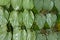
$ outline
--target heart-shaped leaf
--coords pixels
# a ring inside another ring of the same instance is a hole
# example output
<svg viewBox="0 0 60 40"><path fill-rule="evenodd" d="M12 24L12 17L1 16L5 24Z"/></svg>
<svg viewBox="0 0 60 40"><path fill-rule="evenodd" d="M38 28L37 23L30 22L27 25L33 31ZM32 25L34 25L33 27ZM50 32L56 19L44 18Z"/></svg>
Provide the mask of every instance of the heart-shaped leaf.
<svg viewBox="0 0 60 40"><path fill-rule="evenodd" d="M0 25L4 25L7 24L7 21L5 17L4 16L4 12L2 8L0 8Z"/></svg>
<svg viewBox="0 0 60 40"><path fill-rule="evenodd" d="M55 5L59 12L60 10L60 0L55 0L54 3L55 1Z"/></svg>
<svg viewBox="0 0 60 40"><path fill-rule="evenodd" d="M8 5L9 2L10 4L10 0L0 0L0 5L5 6L3 5Z"/></svg>
<svg viewBox="0 0 60 40"><path fill-rule="evenodd" d="M11 40L12 36L11 32L7 32L6 36L5 36L4 40Z"/></svg>
<svg viewBox="0 0 60 40"><path fill-rule="evenodd" d="M23 20L23 13L21 11L18 15L19 24L21 27Z"/></svg>
<svg viewBox="0 0 60 40"><path fill-rule="evenodd" d="M28 10L24 10L23 15L23 22L26 27L27 28L31 28L32 25L34 20L34 16L32 11L29 12Z"/></svg>
<svg viewBox="0 0 60 40"><path fill-rule="evenodd" d="M35 40L36 38L35 31L31 31L29 28L27 31L27 40Z"/></svg>
<svg viewBox="0 0 60 40"><path fill-rule="evenodd" d="M14 27L18 27L19 26L18 17L18 12L16 11L12 11L10 14L9 20L12 26Z"/></svg>
<svg viewBox="0 0 60 40"><path fill-rule="evenodd" d="M46 36L42 34L37 33L36 38L36 40L46 40Z"/></svg>
<svg viewBox="0 0 60 40"><path fill-rule="evenodd" d="M42 10L43 6L43 0L34 0L34 5L38 12Z"/></svg>
<svg viewBox="0 0 60 40"><path fill-rule="evenodd" d="M40 29L42 29L44 26L46 17L45 19L45 16L42 14L36 14L35 17L35 21L39 28Z"/></svg>
<svg viewBox="0 0 60 40"><path fill-rule="evenodd" d="M48 10L50 11L53 7L54 5L53 1L49 0L44 0L44 4L43 9Z"/></svg>
<svg viewBox="0 0 60 40"><path fill-rule="evenodd" d="M23 3L23 8L26 9L32 9L34 7L33 0L24 0Z"/></svg>
<svg viewBox="0 0 60 40"><path fill-rule="evenodd" d="M55 25L55 24L57 17L55 14L47 13L49 14L46 14L47 19L46 20L50 28Z"/></svg>
<svg viewBox="0 0 60 40"><path fill-rule="evenodd" d="M14 28L13 35L13 40L21 40L22 37L21 32L23 30L15 29Z"/></svg>
<svg viewBox="0 0 60 40"><path fill-rule="evenodd" d="M15 11L16 10L20 10L22 7L22 0L11 0L11 4Z"/></svg>
<svg viewBox="0 0 60 40"><path fill-rule="evenodd" d="M23 29L21 33L23 33L21 35L23 36L21 36L22 40L27 40L27 33L25 29Z"/></svg>
<svg viewBox="0 0 60 40"><path fill-rule="evenodd" d="M57 33L49 33L47 37L48 40L57 40Z"/></svg>

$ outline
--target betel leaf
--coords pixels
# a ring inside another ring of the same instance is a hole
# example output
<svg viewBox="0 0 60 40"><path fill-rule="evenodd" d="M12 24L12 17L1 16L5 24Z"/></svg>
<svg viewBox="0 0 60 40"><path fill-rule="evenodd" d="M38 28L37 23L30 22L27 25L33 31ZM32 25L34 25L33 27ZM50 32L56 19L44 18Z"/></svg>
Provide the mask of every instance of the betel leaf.
<svg viewBox="0 0 60 40"><path fill-rule="evenodd" d="M22 7L22 0L11 0L11 4L15 11L16 10L20 10Z"/></svg>
<svg viewBox="0 0 60 40"><path fill-rule="evenodd" d="M9 8L10 7L10 3L9 2L6 6L6 8Z"/></svg>
<svg viewBox="0 0 60 40"><path fill-rule="evenodd" d="M9 15L9 14L7 10L5 10L4 12L4 16L8 21Z"/></svg>
<svg viewBox="0 0 60 40"><path fill-rule="evenodd" d="M59 22L60 24L60 11L57 16L57 22Z"/></svg>
<svg viewBox="0 0 60 40"><path fill-rule="evenodd" d="M23 20L23 13L21 11L18 15L19 26L20 25L21 27Z"/></svg>
<svg viewBox="0 0 60 40"><path fill-rule="evenodd" d="M44 26L46 17L45 19L45 16L42 14L36 14L35 17L35 21L39 28L40 29L42 29Z"/></svg>
<svg viewBox="0 0 60 40"><path fill-rule="evenodd" d="M4 12L2 8L0 8L0 25L4 25L7 24L7 21L5 17L4 16Z"/></svg>
<svg viewBox="0 0 60 40"><path fill-rule="evenodd" d="M3 5L8 5L9 2L10 4L10 0L0 0L0 5L5 6Z"/></svg>
<svg viewBox="0 0 60 40"><path fill-rule="evenodd" d="M57 16L57 23L60 23L60 11Z"/></svg>
<svg viewBox="0 0 60 40"><path fill-rule="evenodd" d="M1 25L0 28L0 40L4 40L5 36L6 38L7 30L7 26L5 25Z"/></svg>
<svg viewBox="0 0 60 40"><path fill-rule="evenodd" d="M36 40L36 38L35 31L31 31L30 29L27 29L27 40Z"/></svg>
<svg viewBox="0 0 60 40"><path fill-rule="evenodd" d="M7 30L7 26L5 25L1 25L0 28L0 34L2 32L6 32Z"/></svg>
<svg viewBox="0 0 60 40"><path fill-rule="evenodd" d="M32 9L34 7L33 0L24 0L23 3L23 8L26 9Z"/></svg>
<svg viewBox="0 0 60 40"><path fill-rule="evenodd" d="M32 25L34 20L34 16L32 11L29 11L25 9L23 13L23 22L26 27L27 28L31 28Z"/></svg>
<svg viewBox="0 0 60 40"><path fill-rule="evenodd" d="M18 27L19 26L18 17L18 12L16 11L12 11L10 14L9 20L12 26L14 27Z"/></svg>
<svg viewBox="0 0 60 40"><path fill-rule="evenodd" d="M57 33L58 38L56 39L60 40L60 32Z"/></svg>
<svg viewBox="0 0 60 40"><path fill-rule="evenodd" d="M49 11L53 8L54 4L52 0L44 0L44 2L43 6L44 4L43 9L48 10L49 10Z"/></svg>
<svg viewBox="0 0 60 40"><path fill-rule="evenodd" d="M38 33L37 32L36 39L37 40L46 40L46 36L42 34Z"/></svg>
<svg viewBox="0 0 60 40"><path fill-rule="evenodd" d="M31 33L31 40L36 40L36 35L35 31L31 31L32 35Z"/></svg>
<svg viewBox="0 0 60 40"><path fill-rule="evenodd" d="M55 14L48 13L47 15L46 13L46 21L50 28L55 25L55 24L57 17Z"/></svg>
<svg viewBox="0 0 60 40"><path fill-rule="evenodd" d="M22 37L21 32L23 30L16 29L14 30L13 31L13 40L21 40Z"/></svg>
<svg viewBox="0 0 60 40"><path fill-rule="evenodd" d="M56 27L57 25L57 30L60 31L60 11L57 16L57 22Z"/></svg>
<svg viewBox="0 0 60 40"><path fill-rule="evenodd" d="M47 37L48 40L57 40L57 33L52 32L54 33L49 33Z"/></svg>
<svg viewBox="0 0 60 40"><path fill-rule="evenodd" d="M11 32L7 32L6 36L5 36L4 40L11 40L12 36Z"/></svg>
<svg viewBox="0 0 60 40"><path fill-rule="evenodd" d="M21 33L22 37L21 35L22 40L27 40L27 33L25 29L23 29Z"/></svg>
<svg viewBox="0 0 60 40"><path fill-rule="evenodd" d="M6 36L7 32L5 31L3 32L1 32L0 35L0 40L4 40L4 39Z"/></svg>
<svg viewBox="0 0 60 40"><path fill-rule="evenodd" d="M43 6L43 0L34 0L34 5L36 9L38 12L42 10Z"/></svg>
<svg viewBox="0 0 60 40"><path fill-rule="evenodd" d="M30 29L28 29L27 32L27 40L31 40L32 34Z"/></svg>
<svg viewBox="0 0 60 40"><path fill-rule="evenodd" d="M54 3L55 1L55 5L59 12L60 10L60 0L55 0Z"/></svg>

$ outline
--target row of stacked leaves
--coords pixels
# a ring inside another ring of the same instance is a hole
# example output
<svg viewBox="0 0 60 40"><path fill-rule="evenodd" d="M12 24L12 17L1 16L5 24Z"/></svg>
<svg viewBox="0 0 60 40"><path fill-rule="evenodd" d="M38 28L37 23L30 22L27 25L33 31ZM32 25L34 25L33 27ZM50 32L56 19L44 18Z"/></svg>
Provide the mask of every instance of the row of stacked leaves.
<svg viewBox="0 0 60 40"><path fill-rule="evenodd" d="M0 0L0 40L60 40L59 37L60 37L59 33L57 33L56 29L57 30L59 31L60 29L60 17L59 19L60 15L60 6L59 8L60 4L60 2L59 4L60 0ZM58 36L56 35L58 34Z"/></svg>

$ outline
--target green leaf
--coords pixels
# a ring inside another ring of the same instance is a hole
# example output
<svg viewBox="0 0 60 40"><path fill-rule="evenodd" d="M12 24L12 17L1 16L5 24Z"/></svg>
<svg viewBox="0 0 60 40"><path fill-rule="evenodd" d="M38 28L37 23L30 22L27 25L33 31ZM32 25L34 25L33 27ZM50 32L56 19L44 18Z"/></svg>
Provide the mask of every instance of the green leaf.
<svg viewBox="0 0 60 40"><path fill-rule="evenodd" d="M7 26L5 25L1 25L0 28L0 34L2 32L6 32L7 30Z"/></svg>
<svg viewBox="0 0 60 40"><path fill-rule="evenodd" d="M8 23L6 19L4 17L0 16L0 25L4 25Z"/></svg>
<svg viewBox="0 0 60 40"><path fill-rule="evenodd" d="M43 9L48 10L50 11L53 7L54 5L53 1L49 0L44 0L44 4Z"/></svg>
<svg viewBox="0 0 60 40"><path fill-rule="evenodd" d="M18 27L19 26L18 17L18 12L16 11L12 11L10 14L9 20L11 24L13 27L14 29L14 27Z"/></svg>
<svg viewBox="0 0 60 40"><path fill-rule="evenodd" d="M42 29L44 26L46 17L45 19L45 16L42 14L36 14L35 17L35 21L39 28L40 29Z"/></svg>
<svg viewBox="0 0 60 40"><path fill-rule="evenodd" d="M7 24L7 21L5 17L4 16L4 12L2 8L0 8L0 25L4 25Z"/></svg>
<svg viewBox="0 0 60 40"><path fill-rule="evenodd" d="M36 38L35 31L31 31L30 29L27 29L27 40L35 40Z"/></svg>
<svg viewBox="0 0 60 40"><path fill-rule="evenodd" d="M8 21L9 15L9 14L7 10L5 10L4 12L4 16Z"/></svg>
<svg viewBox="0 0 60 40"><path fill-rule="evenodd" d="M15 29L14 28L13 35L13 40L21 40L22 36L21 31L23 30Z"/></svg>
<svg viewBox="0 0 60 40"><path fill-rule="evenodd" d="M18 10L22 9L22 0L11 0L11 4L14 9L14 10Z"/></svg>
<svg viewBox="0 0 60 40"><path fill-rule="evenodd" d="M38 33L37 32L36 39L37 40L46 40L46 36L42 34Z"/></svg>
<svg viewBox="0 0 60 40"><path fill-rule="evenodd" d="M55 5L59 12L60 10L60 0L55 0L54 3L55 1Z"/></svg>
<svg viewBox="0 0 60 40"><path fill-rule="evenodd" d="M28 29L27 32L27 40L31 40L32 36L31 30Z"/></svg>
<svg viewBox="0 0 60 40"><path fill-rule="evenodd" d="M19 24L21 27L23 20L23 13L21 11L18 15Z"/></svg>
<svg viewBox="0 0 60 40"><path fill-rule="evenodd" d="M57 17L55 14L47 13L49 14L46 14L47 19L46 20L46 21L50 28L55 25L55 24Z"/></svg>
<svg viewBox="0 0 60 40"><path fill-rule="evenodd" d="M27 33L25 29L23 29L21 33L22 33L21 36L22 34L21 38L22 36L22 40L27 40Z"/></svg>
<svg viewBox="0 0 60 40"><path fill-rule="evenodd" d="M36 36L35 31L31 31L32 35L31 33L31 40L36 40Z"/></svg>
<svg viewBox="0 0 60 40"><path fill-rule="evenodd" d="M32 9L34 7L33 0L24 0L23 3L23 8L26 9Z"/></svg>
<svg viewBox="0 0 60 40"><path fill-rule="evenodd" d="M56 39L60 40L60 32L57 33L58 38Z"/></svg>
<svg viewBox="0 0 60 40"><path fill-rule="evenodd" d="M3 31L5 32L1 32L0 35L0 40L4 40L5 36L6 38L7 31Z"/></svg>
<svg viewBox="0 0 60 40"><path fill-rule="evenodd" d="M11 40L12 36L11 32L7 32L6 36L5 36L4 40Z"/></svg>
<svg viewBox="0 0 60 40"><path fill-rule="evenodd" d="M27 28L31 28L32 25L34 20L34 16L32 11L24 10L23 15L23 22L26 27Z"/></svg>
<svg viewBox="0 0 60 40"><path fill-rule="evenodd" d="M52 32L54 33L49 33L47 37L48 40L57 40L57 33Z"/></svg>
<svg viewBox="0 0 60 40"><path fill-rule="evenodd" d="M0 5L5 6L3 5L8 5L9 2L10 4L10 0L0 0Z"/></svg>
<svg viewBox="0 0 60 40"><path fill-rule="evenodd" d="M9 2L6 6L6 8L9 8L10 7L10 3Z"/></svg>
<svg viewBox="0 0 60 40"><path fill-rule="evenodd" d="M57 23L60 23L60 11L57 16Z"/></svg>
<svg viewBox="0 0 60 40"><path fill-rule="evenodd" d="M7 26L5 25L1 25L0 28L0 40L4 40L5 36L6 38L7 30Z"/></svg>
<svg viewBox="0 0 60 40"><path fill-rule="evenodd" d="M43 6L43 0L34 0L34 5L38 12L42 10Z"/></svg>

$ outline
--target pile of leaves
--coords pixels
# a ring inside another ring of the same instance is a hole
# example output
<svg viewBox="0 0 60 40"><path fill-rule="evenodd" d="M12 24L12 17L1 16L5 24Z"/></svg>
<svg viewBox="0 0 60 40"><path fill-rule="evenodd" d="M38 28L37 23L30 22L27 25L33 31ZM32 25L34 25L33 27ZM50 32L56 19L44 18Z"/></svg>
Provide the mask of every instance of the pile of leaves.
<svg viewBox="0 0 60 40"><path fill-rule="evenodd" d="M60 0L0 0L0 40L60 40Z"/></svg>

